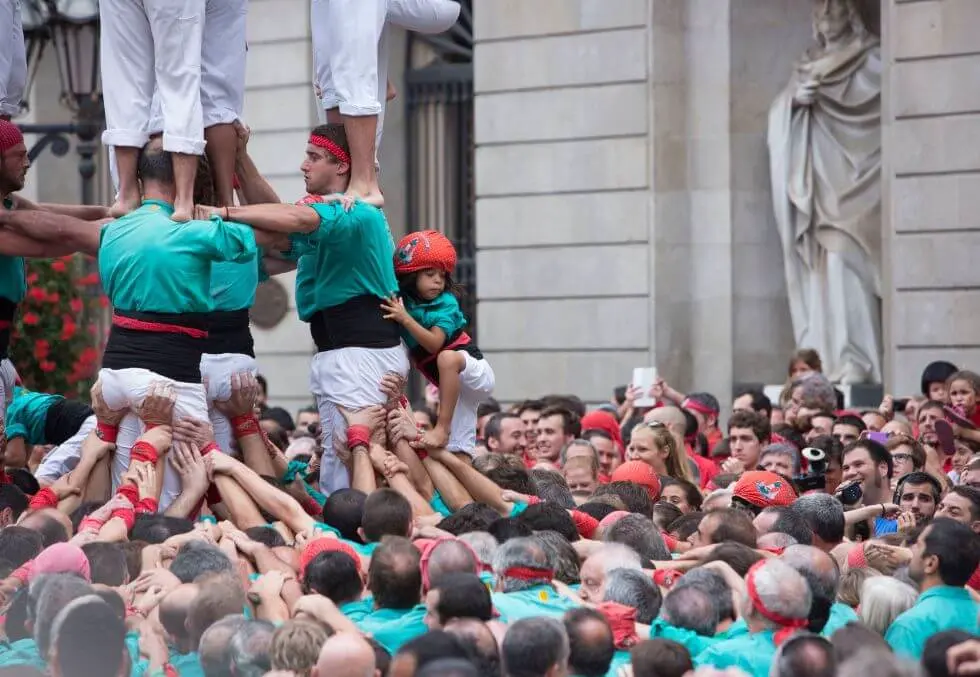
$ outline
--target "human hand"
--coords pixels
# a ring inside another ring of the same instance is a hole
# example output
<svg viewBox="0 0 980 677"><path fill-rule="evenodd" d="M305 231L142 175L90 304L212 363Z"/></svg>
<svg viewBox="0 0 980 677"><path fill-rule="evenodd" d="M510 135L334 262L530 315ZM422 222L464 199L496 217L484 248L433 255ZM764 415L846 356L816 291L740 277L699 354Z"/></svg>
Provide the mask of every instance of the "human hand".
<svg viewBox="0 0 980 677"><path fill-rule="evenodd" d="M348 427L355 426L366 426L371 432L372 439L375 435L376 431L384 429L385 412L383 406L373 405L354 411L340 408L341 413L344 417L347 423Z"/></svg>
<svg viewBox="0 0 980 677"><path fill-rule="evenodd" d="M743 462L733 457L730 457L722 463L721 471L724 473L741 474L745 471L745 466Z"/></svg>
<svg viewBox="0 0 980 677"><path fill-rule="evenodd" d="M205 492L212 481L212 473L211 468L204 458L200 455L197 445L174 440L169 458L169 462L179 474L181 479L181 485L184 491Z"/></svg>
<svg viewBox="0 0 980 677"><path fill-rule="evenodd" d="M231 396L227 401L216 400L213 405L222 413L229 418L234 418L253 413L259 396L260 386L255 376L250 371L243 371L231 375Z"/></svg>
<svg viewBox="0 0 980 677"><path fill-rule="evenodd" d="M899 514L897 520L897 528L899 532L907 532L915 528L917 521L915 515L910 511L904 511Z"/></svg>
<svg viewBox="0 0 980 677"><path fill-rule="evenodd" d="M213 427L210 421L204 421L187 417L183 417L174 421L173 428L173 438L175 442L181 442L195 446L199 449L205 448L210 444L215 441Z"/></svg>
<svg viewBox="0 0 980 677"><path fill-rule="evenodd" d="M894 399L892 395L886 393L878 409L879 414L887 421L890 421L894 415Z"/></svg>
<svg viewBox="0 0 980 677"><path fill-rule="evenodd" d="M281 597L282 590L287 578L283 572L278 570L272 570L263 574L252 583L249 589L249 598L253 600L269 600Z"/></svg>
<svg viewBox="0 0 980 677"><path fill-rule="evenodd" d="M145 591L140 600L133 606L145 616L150 614L159 604L168 593L161 585L152 585Z"/></svg>
<svg viewBox="0 0 980 677"><path fill-rule="evenodd" d="M392 296L381 303L381 308L384 314L383 318L387 320L391 320L401 325L405 325L410 320L410 316L407 311L401 298L396 296Z"/></svg>
<svg viewBox="0 0 980 677"><path fill-rule="evenodd" d="M239 462L227 454L218 451L208 454L207 462L210 464L211 473L212 477L219 474L226 475L232 473L237 467Z"/></svg>
<svg viewBox="0 0 980 677"><path fill-rule="evenodd" d="M980 675L980 640L970 639L954 646L947 650L946 657L949 674L968 677Z"/></svg>
<svg viewBox="0 0 980 677"><path fill-rule="evenodd" d="M149 660L151 667L159 668L169 663L169 650L164 633L161 628L151 621L145 620L140 624L139 633L139 652Z"/></svg>
<svg viewBox="0 0 980 677"><path fill-rule="evenodd" d="M59 478L49 487L55 494L60 502L69 496L80 495L82 492L82 487L72 485L72 473L69 472Z"/></svg>
<svg viewBox="0 0 980 677"><path fill-rule="evenodd" d="M799 85L794 96L794 102L803 106L811 106L815 102L820 85L817 81L809 80Z"/></svg>
<svg viewBox="0 0 980 677"><path fill-rule="evenodd" d="M209 221L214 216L221 217L225 209L207 205L194 205L194 220Z"/></svg>
<svg viewBox="0 0 980 677"><path fill-rule="evenodd" d="M171 426L173 418L173 410L176 399L176 393L174 388L171 384L163 382L154 382L150 386L146 395L137 409L138 416L145 424L155 426Z"/></svg>
<svg viewBox="0 0 980 677"><path fill-rule="evenodd" d="M135 482L141 499L150 498L156 498L157 481L156 468L151 463L133 463L131 467L135 472Z"/></svg>
<svg viewBox="0 0 980 677"><path fill-rule="evenodd" d="M116 410L110 409L103 398L101 380L97 380L90 390L91 407L97 418L97 420L109 426L118 427L122 420L129 411L128 407Z"/></svg>
<svg viewBox="0 0 980 677"><path fill-rule="evenodd" d="M244 155L246 151L248 143L250 139L250 127L240 120L236 120L233 124L236 133L237 141L236 147L238 155Z"/></svg>
<svg viewBox="0 0 980 677"><path fill-rule="evenodd" d="M386 396L389 401L394 401L399 400L404 391L406 379L396 372L389 371L384 374L379 385L380 391Z"/></svg>
<svg viewBox="0 0 980 677"><path fill-rule="evenodd" d="M423 436L409 410L395 409L388 413L387 429L388 435L393 445L400 440L405 440L414 448L420 446Z"/></svg>
<svg viewBox="0 0 980 677"><path fill-rule="evenodd" d="M163 568L158 568L147 571L143 571L138 578L128 585L136 593L144 593L154 587L161 588L165 593L173 590L181 584L180 580L168 570Z"/></svg>

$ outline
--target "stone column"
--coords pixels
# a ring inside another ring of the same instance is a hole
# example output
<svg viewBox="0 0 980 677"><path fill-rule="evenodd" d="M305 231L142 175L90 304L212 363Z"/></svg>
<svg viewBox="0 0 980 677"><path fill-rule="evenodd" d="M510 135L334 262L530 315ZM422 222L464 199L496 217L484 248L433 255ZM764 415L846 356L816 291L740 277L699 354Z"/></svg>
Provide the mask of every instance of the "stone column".
<svg viewBox="0 0 980 677"><path fill-rule="evenodd" d="M916 3L888 0L884 14L886 77L884 160L883 166L886 251L886 371L888 387L896 394L918 392L921 369L931 360L946 359L963 368L976 369L980 359L980 270L975 261L980 245L980 90L976 86L980 65L976 39L980 32L980 4L974 0L929 0Z"/></svg>

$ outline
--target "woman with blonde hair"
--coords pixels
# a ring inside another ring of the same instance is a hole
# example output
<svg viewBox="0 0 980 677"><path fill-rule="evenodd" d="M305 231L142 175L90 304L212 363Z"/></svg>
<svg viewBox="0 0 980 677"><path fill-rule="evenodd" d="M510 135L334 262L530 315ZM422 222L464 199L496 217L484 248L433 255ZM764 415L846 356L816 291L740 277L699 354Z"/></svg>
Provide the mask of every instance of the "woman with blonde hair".
<svg viewBox="0 0 980 677"><path fill-rule="evenodd" d="M877 576L866 579L861 587L861 604L858 610L861 621L869 628L883 636L889 627L896 618L914 605L919 593L911 586L892 577L886 576Z"/></svg>
<svg viewBox="0 0 980 677"><path fill-rule="evenodd" d="M650 465L659 476L673 477L691 482L692 478L686 456L678 447L676 440L666 426L658 422L638 425L633 429L626 456L629 461L639 460Z"/></svg>

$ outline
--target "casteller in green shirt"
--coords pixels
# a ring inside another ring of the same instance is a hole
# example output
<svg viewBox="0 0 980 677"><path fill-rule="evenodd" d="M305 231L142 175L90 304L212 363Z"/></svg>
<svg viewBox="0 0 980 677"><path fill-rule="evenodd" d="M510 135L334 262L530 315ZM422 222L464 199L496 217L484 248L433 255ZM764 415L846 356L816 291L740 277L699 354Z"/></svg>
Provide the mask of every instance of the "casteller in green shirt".
<svg viewBox="0 0 980 677"><path fill-rule="evenodd" d="M252 262L258 253L253 229L249 227L215 218L209 221L198 220L181 223L172 220L173 206L160 200L145 200L140 208L103 226L100 237L98 260L101 282L113 305L122 311L170 314L207 313L215 310L211 291L212 264L218 262Z"/></svg>
<svg viewBox="0 0 980 677"><path fill-rule="evenodd" d="M0 298L6 299L18 305L25 297L27 288L25 260L21 257L16 257L4 255L0 255ZM9 198L5 198L2 203L4 209L13 210L13 201Z"/></svg>
<svg viewBox="0 0 980 677"><path fill-rule="evenodd" d="M509 623L526 618L537 616L546 616L559 619L568 610L579 608L580 604L566 598L558 593L551 585L540 584L521 591L509 592L494 592L492 596L494 608L500 615L502 621Z"/></svg>
<svg viewBox="0 0 980 677"><path fill-rule="evenodd" d="M368 634L378 641L389 653L394 654L406 643L427 632L428 628L424 622L426 611L425 605L420 604L411 609L404 610L386 609L377 609L357 622L362 631Z"/></svg>
<svg viewBox="0 0 980 677"><path fill-rule="evenodd" d="M30 391L18 386L14 388L13 398L7 408L5 419L6 435L8 440L21 436L29 444L46 444L45 433L45 427L49 409L58 402L64 400L63 396Z"/></svg>
<svg viewBox="0 0 980 677"><path fill-rule="evenodd" d="M695 667L709 666L721 670L732 667L740 669L751 677L768 677L772 663L776 653L776 647L773 636L774 632L769 629L757 633L744 635L715 643L693 658Z"/></svg>
<svg viewBox="0 0 980 677"><path fill-rule="evenodd" d="M466 327L467 321L461 310L457 297L450 292L444 291L431 301L419 301L407 295L404 299L405 307L410 316L423 327L430 330L437 327L442 330L448 342L453 337ZM419 344L404 327L401 332L403 339L410 350L416 350Z"/></svg>
<svg viewBox="0 0 980 677"><path fill-rule="evenodd" d="M969 591L962 587L938 586L930 589L920 595L914 606L901 614L892 622L885 634L885 639L898 656L916 660L921 658L925 643L934 634L948 630L961 630L975 635L980 634L978 623L979 604L974 600Z"/></svg>

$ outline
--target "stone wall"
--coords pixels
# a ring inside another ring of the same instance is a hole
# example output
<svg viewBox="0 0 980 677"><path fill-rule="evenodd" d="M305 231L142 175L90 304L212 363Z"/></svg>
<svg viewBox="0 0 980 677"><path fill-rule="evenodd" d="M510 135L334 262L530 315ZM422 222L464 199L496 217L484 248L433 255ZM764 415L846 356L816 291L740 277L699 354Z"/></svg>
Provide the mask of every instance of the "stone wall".
<svg viewBox="0 0 980 677"><path fill-rule="evenodd" d="M962 367L976 369L980 361L978 318L980 314L980 268L975 264L980 242L980 90L976 87L980 66L977 37L980 33L980 4L974 0L929 0L918 2L889 0L883 17L887 76L886 80L884 158L886 246L886 370L889 388L896 392L917 392L922 368L933 359L947 359Z"/></svg>

